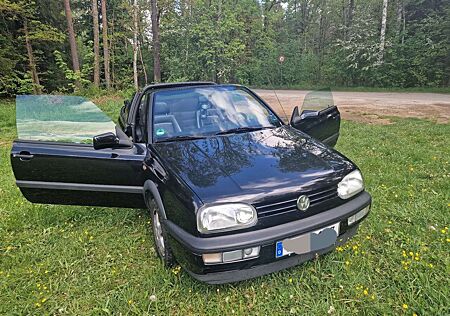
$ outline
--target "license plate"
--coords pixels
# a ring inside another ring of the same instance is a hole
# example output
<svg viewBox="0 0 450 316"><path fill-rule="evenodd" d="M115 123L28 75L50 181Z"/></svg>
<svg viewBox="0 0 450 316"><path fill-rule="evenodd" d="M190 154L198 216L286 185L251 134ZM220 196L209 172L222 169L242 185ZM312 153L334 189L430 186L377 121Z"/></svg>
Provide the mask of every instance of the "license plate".
<svg viewBox="0 0 450 316"><path fill-rule="evenodd" d="M325 248L334 244L339 234L339 226L340 222L332 225L324 227L313 232L276 242L276 251L275 255L277 259L278 258L294 253L301 254L307 253Z"/></svg>

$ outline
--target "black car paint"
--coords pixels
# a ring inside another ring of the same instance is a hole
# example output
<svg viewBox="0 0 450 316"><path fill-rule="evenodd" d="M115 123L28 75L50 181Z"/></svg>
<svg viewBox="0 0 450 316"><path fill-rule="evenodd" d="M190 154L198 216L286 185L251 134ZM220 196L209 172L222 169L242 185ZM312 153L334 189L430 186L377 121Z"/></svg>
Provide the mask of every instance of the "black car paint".
<svg viewBox="0 0 450 316"><path fill-rule="evenodd" d="M288 125L282 127L246 133L215 136L200 140L190 140L175 142L153 143L150 133L148 143L134 143L132 148L105 149L95 150L89 145L82 145L21 141L14 141L11 156L12 165L19 186L25 197L33 203L64 204L144 208L146 200L153 198L159 201L163 210L163 223L169 220L193 236L208 238L219 234L203 236L197 231L195 215L198 208L206 203L230 201L243 201L255 205L295 198L302 192L314 192L322 188L337 185L343 176L356 168L350 160L327 146ZM257 225L239 232L250 232L308 217L344 203L339 197L325 201L306 213L290 212L259 220ZM161 89L182 89L184 84L150 86L134 96L129 109L122 109L119 123L123 131L130 136L135 135L133 131L136 127L140 101L144 94ZM204 266L200 256L189 251L170 236L170 243L180 263L195 273L209 273L213 268ZM263 262L274 259L273 245L263 245L260 257ZM218 270L252 267L251 261L219 266ZM322 135L338 134L335 124L326 124L322 116L321 126L328 130ZM20 155L33 155L32 159L22 159ZM246 89L268 107L256 94ZM55 186L47 187L41 183L50 183ZM188 86L200 85L194 82ZM205 86L214 83L200 83ZM233 232L218 235L229 235ZM151 97L149 110L151 113ZM63 183L62 189L57 188Z"/></svg>

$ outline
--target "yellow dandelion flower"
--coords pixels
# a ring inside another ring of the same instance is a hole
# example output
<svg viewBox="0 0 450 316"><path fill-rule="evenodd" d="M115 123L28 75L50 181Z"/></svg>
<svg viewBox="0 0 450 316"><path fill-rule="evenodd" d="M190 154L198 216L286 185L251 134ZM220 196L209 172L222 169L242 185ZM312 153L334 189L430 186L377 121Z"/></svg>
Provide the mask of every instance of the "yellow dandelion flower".
<svg viewBox="0 0 450 316"><path fill-rule="evenodd" d="M291 279L290 277L288 281L290 282L288 283L290 283L294 282L293 281L292 277Z"/></svg>
<svg viewBox="0 0 450 316"><path fill-rule="evenodd" d="M47 274L50 272L47 270L46 269L44 273Z"/></svg>
<svg viewBox="0 0 450 316"><path fill-rule="evenodd" d="M444 230L443 228L441 231L442 234L445 234L446 232L445 228Z"/></svg>
<svg viewBox="0 0 450 316"><path fill-rule="evenodd" d="M45 303L47 300L47 298L44 298L40 301L43 303Z"/></svg>
<svg viewBox="0 0 450 316"><path fill-rule="evenodd" d="M371 236L367 235L369 236L366 236L366 239L369 240L371 239Z"/></svg>
<svg viewBox="0 0 450 316"><path fill-rule="evenodd" d="M450 238L447 238L446 241L449 242L450 242Z"/></svg>
<svg viewBox="0 0 450 316"><path fill-rule="evenodd" d="M366 295L367 296L368 295L368 291L366 288L363 292L365 296Z"/></svg>
<svg viewBox="0 0 450 316"><path fill-rule="evenodd" d="M128 304L130 305L134 303L133 302L130 298L130 300L128 300Z"/></svg>
<svg viewBox="0 0 450 316"><path fill-rule="evenodd" d="M345 264L348 265L351 263L348 261L346 261Z"/></svg>
<svg viewBox="0 0 450 316"><path fill-rule="evenodd" d="M403 304L402 307L402 308L406 310L407 308L408 310L408 305L407 304Z"/></svg>
<svg viewBox="0 0 450 316"><path fill-rule="evenodd" d="M414 316L419 316L415 313L411 314Z"/></svg>
<svg viewBox="0 0 450 316"><path fill-rule="evenodd" d="M38 302L36 303L35 304L36 307L41 307L41 303Z"/></svg>
<svg viewBox="0 0 450 316"><path fill-rule="evenodd" d="M414 253L410 251L409 254L412 258L414 255Z"/></svg>
<svg viewBox="0 0 450 316"><path fill-rule="evenodd" d="M430 268L433 268L434 266L431 262L429 265Z"/></svg>
<svg viewBox="0 0 450 316"><path fill-rule="evenodd" d="M375 299L375 295L372 294L371 297L372 301L373 300Z"/></svg>

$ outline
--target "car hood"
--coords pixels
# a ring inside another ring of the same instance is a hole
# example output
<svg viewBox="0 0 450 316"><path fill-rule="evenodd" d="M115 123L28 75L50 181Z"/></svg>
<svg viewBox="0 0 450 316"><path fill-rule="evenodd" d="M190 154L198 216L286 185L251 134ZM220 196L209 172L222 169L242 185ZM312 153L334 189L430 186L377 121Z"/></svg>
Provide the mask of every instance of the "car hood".
<svg viewBox="0 0 450 316"><path fill-rule="evenodd" d="M297 192L308 191L334 185L347 173L356 168L353 163L340 154L317 141L289 126L244 133L223 135L201 139L157 143L153 146L166 167L170 169L187 184L204 203L235 202L243 202L254 203L272 197Z"/></svg>

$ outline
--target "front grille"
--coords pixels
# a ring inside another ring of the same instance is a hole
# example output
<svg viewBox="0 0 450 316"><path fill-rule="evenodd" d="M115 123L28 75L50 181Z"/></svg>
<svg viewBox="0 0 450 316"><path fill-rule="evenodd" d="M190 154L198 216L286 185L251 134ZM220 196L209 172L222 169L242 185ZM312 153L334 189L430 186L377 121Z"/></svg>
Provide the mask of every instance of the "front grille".
<svg viewBox="0 0 450 316"><path fill-rule="evenodd" d="M279 215L290 212L294 211L298 211L297 206L297 200L300 195L305 195L309 197L310 201L310 206L307 212L311 211L315 209L322 203L328 201L337 197L337 186L333 186L318 190L307 192L299 193L296 198L276 202L272 203L259 203L253 204L257 211L258 218L261 218L275 215Z"/></svg>

